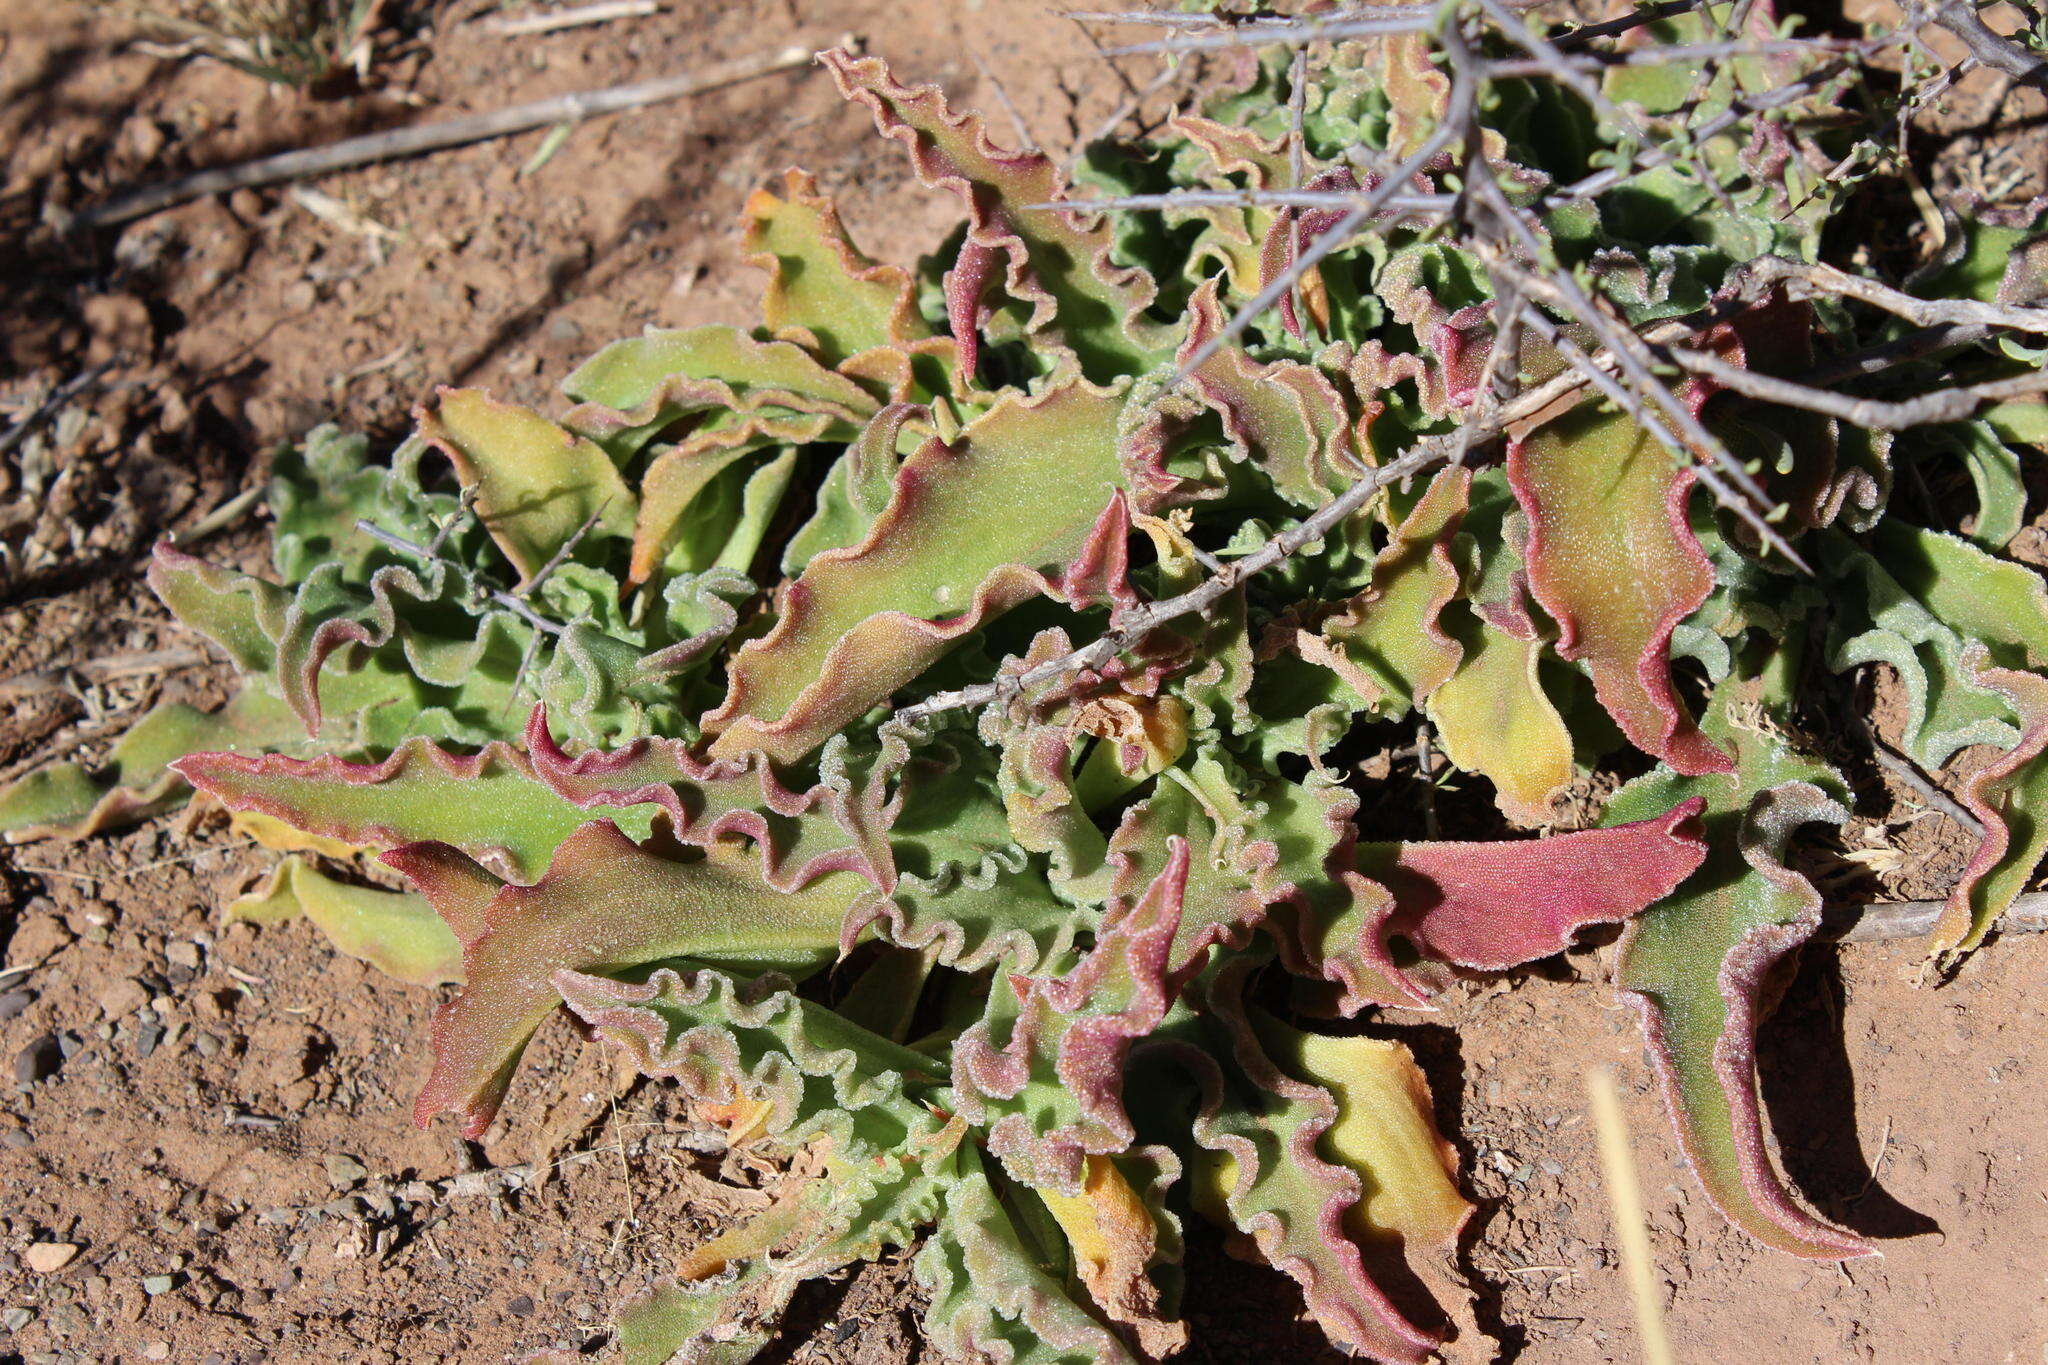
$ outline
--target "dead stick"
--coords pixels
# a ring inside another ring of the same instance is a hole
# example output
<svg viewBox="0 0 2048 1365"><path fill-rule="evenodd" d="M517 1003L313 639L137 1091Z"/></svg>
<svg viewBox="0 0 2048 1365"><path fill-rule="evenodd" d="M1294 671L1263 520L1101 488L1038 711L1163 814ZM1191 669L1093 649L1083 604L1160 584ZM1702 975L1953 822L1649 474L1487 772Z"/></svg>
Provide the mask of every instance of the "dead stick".
<svg viewBox="0 0 2048 1365"><path fill-rule="evenodd" d="M0 436L0 459L10 454L43 423L58 414L65 405L94 386L115 363L114 358L100 362L56 388L25 417Z"/></svg>
<svg viewBox="0 0 2048 1365"><path fill-rule="evenodd" d="M1829 910L1818 937L1841 942L1875 942L1920 937L1930 932L1948 905L1943 901L1908 901ZM2020 895L1993 926L1995 933L2048 932L2048 893L2036 892Z"/></svg>
<svg viewBox="0 0 2048 1365"><path fill-rule="evenodd" d="M0 702L11 702L67 686L71 676L76 675L93 682L103 682L132 675L168 672L210 663L209 656L196 649L172 648L128 655L121 655L86 661L72 666L46 669L0 680Z"/></svg>
<svg viewBox="0 0 2048 1365"><path fill-rule="evenodd" d="M810 63L814 54L804 46L790 46L773 53L735 60L697 72L597 90L573 93L451 120L402 128L207 171L125 194L80 215L77 221L88 229L120 224L205 195L312 177L343 169L507 136L542 126L620 112L705 92Z"/></svg>
<svg viewBox="0 0 2048 1365"><path fill-rule="evenodd" d="M510 18L500 17L483 21L482 25L487 31L500 36L534 36L580 27L604 23L623 18L649 17L659 13L659 5L653 0L604 0L604 2L569 10Z"/></svg>

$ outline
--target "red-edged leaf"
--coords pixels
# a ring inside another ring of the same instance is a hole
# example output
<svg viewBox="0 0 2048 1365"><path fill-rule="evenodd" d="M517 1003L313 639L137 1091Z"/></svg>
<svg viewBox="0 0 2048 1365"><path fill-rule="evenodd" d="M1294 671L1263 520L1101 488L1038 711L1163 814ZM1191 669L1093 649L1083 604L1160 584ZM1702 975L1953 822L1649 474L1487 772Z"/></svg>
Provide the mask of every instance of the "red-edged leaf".
<svg viewBox="0 0 2048 1365"><path fill-rule="evenodd" d="M1697 796L1680 803L1661 816L1615 827L1515 841L1368 843L1359 845L1359 870L1386 887L1395 900L1385 931L1406 937L1424 956L1475 970L1502 970L1564 950L1578 931L1590 925L1623 921L1668 895L1700 866L1707 852L1698 821L1706 802Z"/></svg>

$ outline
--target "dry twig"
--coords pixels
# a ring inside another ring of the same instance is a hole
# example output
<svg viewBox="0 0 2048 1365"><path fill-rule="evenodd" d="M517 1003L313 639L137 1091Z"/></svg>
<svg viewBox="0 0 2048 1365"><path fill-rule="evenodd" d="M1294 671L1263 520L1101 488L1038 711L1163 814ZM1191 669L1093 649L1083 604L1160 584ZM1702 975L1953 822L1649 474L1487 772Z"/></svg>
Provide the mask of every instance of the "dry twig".
<svg viewBox="0 0 2048 1365"><path fill-rule="evenodd" d="M624 18L647 17L661 12L657 0L600 0L600 2L569 9L515 16L494 16L483 21L481 27L500 36L532 36L609 22Z"/></svg>
<svg viewBox="0 0 2048 1365"><path fill-rule="evenodd" d="M807 47L792 46L773 52L715 65L701 71L549 98L471 116L392 130L207 171L126 193L79 215L76 222L88 230L121 224L202 196L307 178L376 162L412 156L506 136L540 127L626 111L701 93L809 64L813 56Z"/></svg>

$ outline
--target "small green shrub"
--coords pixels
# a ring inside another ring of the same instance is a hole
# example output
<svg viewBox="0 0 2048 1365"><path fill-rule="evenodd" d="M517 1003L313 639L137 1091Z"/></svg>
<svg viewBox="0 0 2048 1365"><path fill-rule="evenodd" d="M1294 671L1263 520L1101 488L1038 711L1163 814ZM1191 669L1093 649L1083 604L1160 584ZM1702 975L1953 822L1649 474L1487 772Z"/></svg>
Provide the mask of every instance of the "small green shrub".
<svg viewBox="0 0 2048 1365"><path fill-rule="evenodd" d="M161 550L151 582L179 617L235 657L243 691L218 714L157 710L96 771L52 768L0 798L14 835L82 834L169 808L196 786L294 857L238 914L310 914L344 947L411 981L448 984L418 1119L453 1110L473 1137L497 1116L530 1035L560 1006L710 1107L734 1137L805 1158L773 1209L689 1256L673 1283L621 1315L627 1359L746 1360L801 1281L912 1244L932 1341L951 1354L1026 1361L1157 1359L1183 1343L1174 1276L1185 1215L1216 1217L1296 1282L1331 1340L1383 1360L1421 1361L1435 1345L1375 1288L1359 1245L1400 1246L1441 1284L1469 1208L1405 1047L1330 1031L1326 1019L1423 1001L1448 978L1554 955L1584 926L1625 921L1618 984L1640 1010L1682 1143L1714 1204L1751 1235L1790 1254L1837 1259L1873 1249L1794 1204L1765 1157L1752 1050L1762 977L1818 927L1822 897L1787 857L1801 826L1845 819L1848 790L1811 728L1812 678L1883 663L1907 702L1900 748L1931 772L1971 745L1997 751L1960 784L1983 838L1931 946L1948 957L1980 944L2048 845L2048 590L2009 556L2042 409L2018 399L2041 357L2018 340L1927 333L1813 281L1855 177L1834 171L1888 112L1843 116L1855 64L1784 44L1760 4L1730 61L1612 62L1578 86L1486 69L1515 29L1341 39L1308 64L1298 129L1310 198L1292 204L1289 62L1245 54L1201 109L1142 142L1094 148L1080 177L1100 194L1179 196L1152 212L1041 208L1066 192L1045 156L1002 152L934 90L900 86L878 59L825 53L833 79L969 218L942 262L914 272L865 256L804 174L748 202L746 247L769 277L760 327L658 331L612 344L569 377L561 418L443 389L388 464L330 428L277 462L274 583ZM1362 755L1415 740L1416 729L1527 838L1448 843L1358 826ZM1875 392L1925 389L1931 374L1995 383L1894 434L1737 391L1886 346ZM1922 291L1939 317L2039 321L2033 224L1956 221L1953 260ZM421 894L378 892L322 874L303 854L378 850ZM1891 496L1900 467L1973 497L1960 536ZM1559 795L1615 764L1632 772L1591 828L1554 832ZM1677 18L1613 43L1699 44L1715 31ZM1404 159L1403 199L1332 231ZM1655 349L1637 375L1614 328ZM1289 285L1302 243L1324 254Z"/></svg>

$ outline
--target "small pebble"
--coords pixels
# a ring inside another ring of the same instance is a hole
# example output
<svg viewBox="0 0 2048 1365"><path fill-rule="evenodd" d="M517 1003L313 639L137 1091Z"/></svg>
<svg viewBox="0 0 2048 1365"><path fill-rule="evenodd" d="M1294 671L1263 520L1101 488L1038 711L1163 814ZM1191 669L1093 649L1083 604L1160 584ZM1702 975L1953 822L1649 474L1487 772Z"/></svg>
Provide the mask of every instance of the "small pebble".
<svg viewBox="0 0 2048 1365"><path fill-rule="evenodd" d="M166 1273L144 1277L141 1282L144 1292L153 1297L169 1292L174 1286L176 1282L175 1276Z"/></svg>
<svg viewBox="0 0 2048 1365"><path fill-rule="evenodd" d="M507 1305L508 1311L517 1317L525 1317L531 1314L535 1308L535 1303L529 1295L521 1294L511 1299Z"/></svg>
<svg viewBox="0 0 2048 1365"><path fill-rule="evenodd" d="M33 1139L30 1133L22 1129L10 1129L0 1133L0 1145L13 1150L25 1150L33 1145Z"/></svg>
<svg viewBox="0 0 2048 1365"><path fill-rule="evenodd" d="M138 1029L133 1045L139 1058L147 1058L153 1054L163 1037L163 1030L153 1025L146 1025Z"/></svg>
<svg viewBox="0 0 2048 1365"><path fill-rule="evenodd" d="M86 1040L80 1035L68 1029L55 1035L62 1059L68 1062L84 1049Z"/></svg>
<svg viewBox="0 0 2048 1365"><path fill-rule="evenodd" d="M28 1006L34 1002L36 995L31 991L18 989L0 993L0 1022L13 1019L25 1011Z"/></svg>
<svg viewBox="0 0 2048 1365"><path fill-rule="evenodd" d="M1539 1162L1540 1169L1547 1175L1554 1177L1563 1176L1563 1166L1555 1160L1546 1158Z"/></svg>
<svg viewBox="0 0 2048 1365"><path fill-rule="evenodd" d="M165 949L165 957L171 964L191 970L199 967L201 958L199 948L196 943L180 940L169 943Z"/></svg>
<svg viewBox="0 0 2048 1365"><path fill-rule="evenodd" d="M364 1180L368 1174L367 1168L354 1157L341 1153L332 1153L323 1158L328 1181L336 1189L348 1189Z"/></svg>
<svg viewBox="0 0 2048 1365"><path fill-rule="evenodd" d="M162 1361L170 1359L171 1347L168 1341L159 1339L148 1343L143 1346L141 1353L145 1359L153 1361Z"/></svg>
<svg viewBox="0 0 2048 1365"><path fill-rule="evenodd" d="M96 1002L108 1020L118 1020L143 1008L150 998L150 993L140 982L133 979L121 978L109 984L96 995Z"/></svg>
<svg viewBox="0 0 2048 1365"><path fill-rule="evenodd" d="M38 1242L30 1245L23 1254L30 1269L40 1274L50 1274L62 1269L75 1259L81 1248L76 1244L48 1242Z"/></svg>
<svg viewBox="0 0 2048 1365"><path fill-rule="evenodd" d="M17 1333L34 1320L35 1314L33 1309L25 1307L15 1307L7 1310L4 1315L0 1315L0 1326L10 1333Z"/></svg>
<svg viewBox="0 0 2048 1365"><path fill-rule="evenodd" d="M219 1038L209 1033L198 1033L192 1039L191 1046L201 1057L210 1058L216 1055L220 1050L222 1045Z"/></svg>

